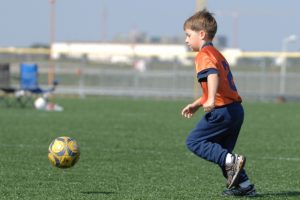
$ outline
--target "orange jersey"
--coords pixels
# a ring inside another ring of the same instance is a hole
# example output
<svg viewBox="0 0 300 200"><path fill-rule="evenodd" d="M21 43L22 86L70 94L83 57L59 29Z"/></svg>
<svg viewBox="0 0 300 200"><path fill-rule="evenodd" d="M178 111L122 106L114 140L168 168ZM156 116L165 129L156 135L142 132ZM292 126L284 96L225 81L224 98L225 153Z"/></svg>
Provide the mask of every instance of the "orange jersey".
<svg viewBox="0 0 300 200"><path fill-rule="evenodd" d="M202 48L198 53L195 58L195 65L197 76L198 81L201 85L203 93L199 103L203 104L207 99L208 95L208 91L207 76L210 74L218 74L219 79L219 83L215 99L215 106L217 107L226 105L235 102L241 102L242 100L237 91L229 65L225 58L222 55L212 44L213 43L209 43L202 47Z"/></svg>

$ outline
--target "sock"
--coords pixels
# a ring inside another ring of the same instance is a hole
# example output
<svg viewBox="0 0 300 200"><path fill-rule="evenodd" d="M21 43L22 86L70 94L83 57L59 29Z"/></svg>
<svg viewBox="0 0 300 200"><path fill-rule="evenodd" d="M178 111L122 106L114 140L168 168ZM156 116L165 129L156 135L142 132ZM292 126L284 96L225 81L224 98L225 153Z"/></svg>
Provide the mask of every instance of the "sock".
<svg viewBox="0 0 300 200"><path fill-rule="evenodd" d="M242 188L246 188L250 185L251 185L250 181L248 180L247 180L243 182L238 185Z"/></svg>
<svg viewBox="0 0 300 200"><path fill-rule="evenodd" d="M233 158L232 154L228 153L227 152L225 163L227 165L232 164L233 160Z"/></svg>

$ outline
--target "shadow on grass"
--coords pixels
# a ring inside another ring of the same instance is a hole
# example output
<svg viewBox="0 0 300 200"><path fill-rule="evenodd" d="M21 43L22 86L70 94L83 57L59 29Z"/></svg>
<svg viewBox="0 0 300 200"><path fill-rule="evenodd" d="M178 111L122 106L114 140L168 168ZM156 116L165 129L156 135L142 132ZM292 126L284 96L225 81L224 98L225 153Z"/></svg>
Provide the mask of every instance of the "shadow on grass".
<svg viewBox="0 0 300 200"><path fill-rule="evenodd" d="M274 196L272 197L292 197L299 196L300 198L300 191L283 191L281 192L277 192L271 193L273 192L265 193L260 193L256 196L259 197L266 197L270 196L270 197Z"/></svg>
<svg viewBox="0 0 300 200"><path fill-rule="evenodd" d="M115 192L107 191L87 191L83 192L80 193L84 194L89 194L94 195L99 194L108 195L117 194Z"/></svg>

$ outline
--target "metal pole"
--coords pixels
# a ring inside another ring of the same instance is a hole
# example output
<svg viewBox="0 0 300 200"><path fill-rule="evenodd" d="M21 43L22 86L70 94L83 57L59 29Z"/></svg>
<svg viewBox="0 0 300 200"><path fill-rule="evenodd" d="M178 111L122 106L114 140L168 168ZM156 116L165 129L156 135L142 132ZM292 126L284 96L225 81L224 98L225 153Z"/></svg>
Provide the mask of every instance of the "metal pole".
<svg viewBox="0 0 300 200"><path fill-rule="evenodd" d="M233 48L237 48L239 47L238 42L238 26L239 14L238 12L234 12L232 13L233 23Z"/></svg>
<svg viewBox="0 0 300 200"><path fill-rule="evenodd" d="M286 68L286 56L287 44L286 40L283 40L282 47L282 62L280 70L280 87L279 92L280 96L284 97L285 93L285 84Z"/></svg>
<svg viewBox="0 0 300 200"><path fill-rule="evenodd" d="M53 84L54 76L54 65L52 57L52 46L55 40L55 1L57 0L49 0L49 46L50 50L48 72L48 85L52 85Z"/></svg>
<svg viewBox="0 0 300 200"><path fill-rule="evenodd" d="M266 97L266 91L265 93L266 89L266 70L267 64L266 59L267 58L263 59L261 66L260 77L261 81L260 79L260 101L264 101Z"/></svg>
<svg viewBox="0 0 300 200"><path fill-rule="evenodd" d="M195 3L195 11L197 12L202 10L206 8L207 7L207 3L205 2L208 0L196 0Z"/></svg>
<svg viewBox="0 0 300 200"><path fill-rule="evenodd" d="M88 61L87 55L83 55L81 59L81 63L80 68L78 73L79 77L79 92L80 98L85 98L85 90L84 86L85 88L84 77L84 71L87 65L87 61Z"/></svg>

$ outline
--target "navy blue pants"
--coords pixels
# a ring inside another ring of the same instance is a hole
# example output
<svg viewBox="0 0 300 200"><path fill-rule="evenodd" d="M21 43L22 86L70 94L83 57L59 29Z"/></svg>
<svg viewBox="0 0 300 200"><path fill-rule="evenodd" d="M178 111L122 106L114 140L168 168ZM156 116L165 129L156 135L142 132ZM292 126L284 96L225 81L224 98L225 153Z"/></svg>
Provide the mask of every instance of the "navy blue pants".
<svg viewBox="0 0 300 200"><path fill-rule="evenodd" d="M186 140L186 144L189 150L198 156L204 159L212 162L219 165L222 170L224 177L227 178L225 170L225 161L227 153L232 153L236 143L244 118L244 111L242 105L239 103L233 103L223 107L214 109L214 110L208 113L205 113L194 129L190 133ZM240 183L249 180L244 169L241 173L239 181Z"/></svg>

